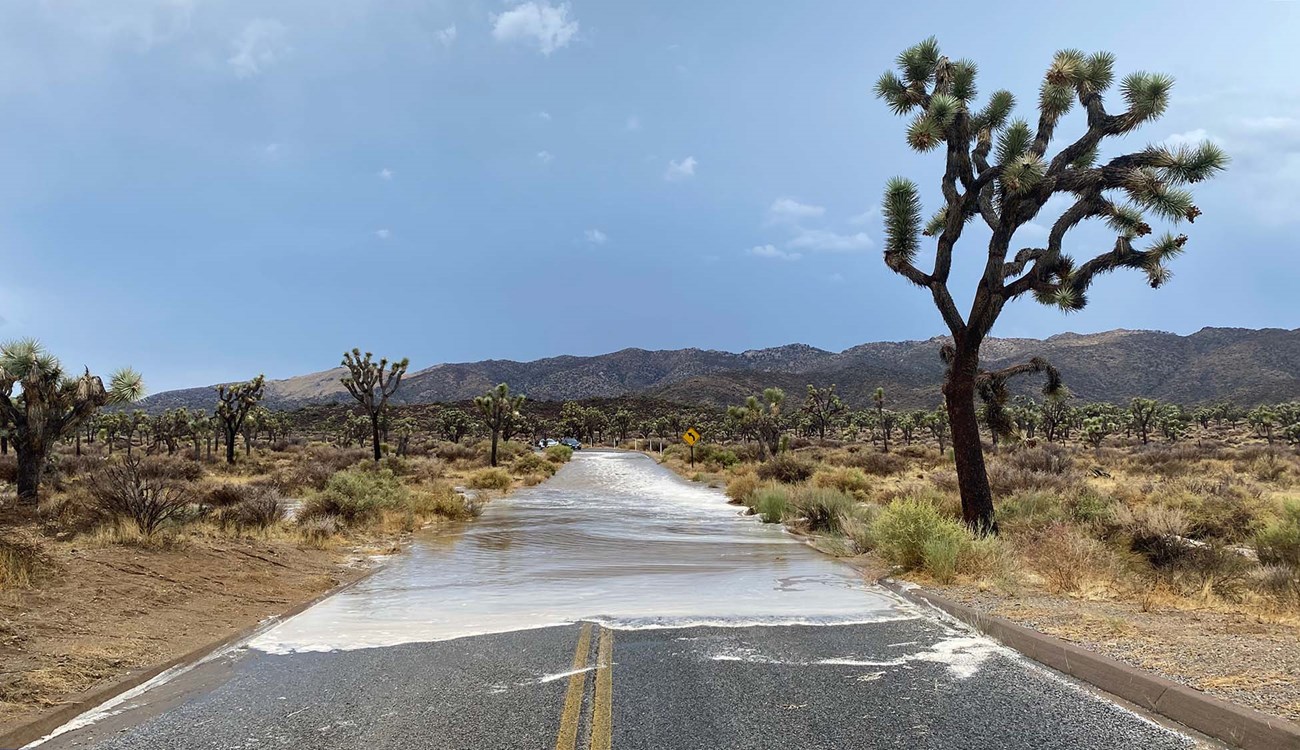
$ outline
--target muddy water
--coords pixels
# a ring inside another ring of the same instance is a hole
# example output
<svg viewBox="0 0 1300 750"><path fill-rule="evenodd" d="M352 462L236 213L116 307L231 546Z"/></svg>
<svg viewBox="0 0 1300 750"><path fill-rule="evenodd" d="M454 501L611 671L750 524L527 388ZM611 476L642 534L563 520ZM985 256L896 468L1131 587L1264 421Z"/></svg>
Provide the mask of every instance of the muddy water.
<svg viewBox="0 0 1300 750"><path fill-rule="evenodd" d="M689 484L641 454L583 451L548 482L491 502L480 519L460 529L424 537L379 573L257 638L252 647L275 653L376 647L592 620L618 627L868 622L913 617L916 613L884 591L865 585L854 572L808 548L778 527L741 514L719 491Z"/></svg>

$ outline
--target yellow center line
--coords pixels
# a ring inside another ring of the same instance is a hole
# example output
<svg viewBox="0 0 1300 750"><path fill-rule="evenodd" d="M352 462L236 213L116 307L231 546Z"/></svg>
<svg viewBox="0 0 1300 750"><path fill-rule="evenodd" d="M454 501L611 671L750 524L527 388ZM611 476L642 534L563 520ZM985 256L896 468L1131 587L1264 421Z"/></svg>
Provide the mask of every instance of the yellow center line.
<svg viewBox="0 0 1300 750"><path fill-rule="evenodd" d="M556 750L573 750L576 746L582 704L586 681L586 667L589 655L591 638L591 623L583 623L572 664L574 674L570 675L559 732L555 746Z"/></svg>
<svg viewBox="0 0 1300 750"><path fill-rule="evenodd" d="M598 647L597 669L592 720L592 729L591 750L610 750L612 741L612 667L613 631L607 628L601 628Z"/></svg>

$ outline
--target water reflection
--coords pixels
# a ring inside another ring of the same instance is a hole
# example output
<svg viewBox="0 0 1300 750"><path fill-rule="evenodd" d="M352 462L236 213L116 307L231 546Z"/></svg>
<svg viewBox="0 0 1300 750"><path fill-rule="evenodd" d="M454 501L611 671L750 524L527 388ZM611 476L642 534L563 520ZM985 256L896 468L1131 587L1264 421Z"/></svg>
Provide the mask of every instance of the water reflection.
<svg viewBox="0 0 1300 750"><path fill-rule="evenodd" d="M492 502L478 521L424 538L380 573L259 637L252 646L274 652L359 648L537 627L593 618L619 628L699 623L756 624L861 622L915 614L887 593L863 584L856 574L812 551L776 527L742 515L717 491L688 484L641 454L584 451L547 483Z"/></svg>

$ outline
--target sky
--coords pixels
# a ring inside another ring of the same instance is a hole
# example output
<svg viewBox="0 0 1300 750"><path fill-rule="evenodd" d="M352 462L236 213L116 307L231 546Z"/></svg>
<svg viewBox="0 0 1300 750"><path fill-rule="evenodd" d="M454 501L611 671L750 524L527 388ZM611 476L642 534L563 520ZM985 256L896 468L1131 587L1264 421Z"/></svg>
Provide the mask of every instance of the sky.
<svg viewBox="0 0 1300 750"><path fill-rule="evenodd" d="M1152 291L1137 272L1111 274L1095 283L1087 310L1068 315L1024 299L1007 307L993 335L1037 337L1129 327L1191 333L1205 326L1296 327L1300 312L1296 233L1300 228L1300 98L1291 65L1300 31L1300 2L1220 2L779 3L681 0L558 3L533 0L9 0L0 14L0 338L37 337L69 367L140 369L151 392L252 377L285 377L327 369L354 345L422 367L444 362L597 354L629 347L742 350L800 342L835 351L868 341L922 339L946 332L929 296L883 266L878 205L886 179L901 174L918 181L932 211L943 169L942 153L915 154L903 142L906 123L872 95L873 82L905 47L933 33L947 55L976 60L981 91L1009 88L1030 120L1041 75L1059 47L1113 51L1119 73L1159 70L1178 79L1167 116L1106 148L1110 156L1158 143L1218 141L1234 159L1228 172L1195 190L1202 211L1168 286ZM969 305L986 238L973 223L957 252L953 294ZM1077 258L1107 251L1114 236L1085 226L1065 244ZM1056 203L1016 237L1032 246ZM1061 130L1081 132L1077 114Z"/></svg>

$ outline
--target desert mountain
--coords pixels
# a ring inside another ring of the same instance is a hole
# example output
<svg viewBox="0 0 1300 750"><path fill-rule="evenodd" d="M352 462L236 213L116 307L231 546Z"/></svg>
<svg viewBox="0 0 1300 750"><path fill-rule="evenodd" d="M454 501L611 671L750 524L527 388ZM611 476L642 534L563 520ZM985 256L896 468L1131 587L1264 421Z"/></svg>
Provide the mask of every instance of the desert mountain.
<svg viewBox="0 0 1300 750"><path fill-rule="evenodd" d="M562 356L526 362L500 360L438 365L408 374L394 400L401 403L428 403L466 400L503 381L537 401L644 395L685 403L733 403L768 386L779 386L798 397L806 384L835 384L852 404L864 407L876 386L884 386L895 408L937 406L942 369L937 353L943 339L938 337L927 340L862 344L836 353L801 344L737 353L696 349L650 351L634 348L590 357ZM1118 330L1095 334L1062 334L1045 339L991 339L985 344L984 366L994 369L1042 355L1060 370L1068 387L1081 399L1120 402L1137 395L1188 404L1228 399L1243 405L1300 398L1300 330L1207 328L1188 336L1152 331ZM339 368L267 383L266 405L280 409L349 399L339 381L343 370ZM210 408L213 398L211 386L158 393L145 400L144 407L152 411L178 407ZM1025 383L1021 389L1031 393L1035 384Z"/></svg>

